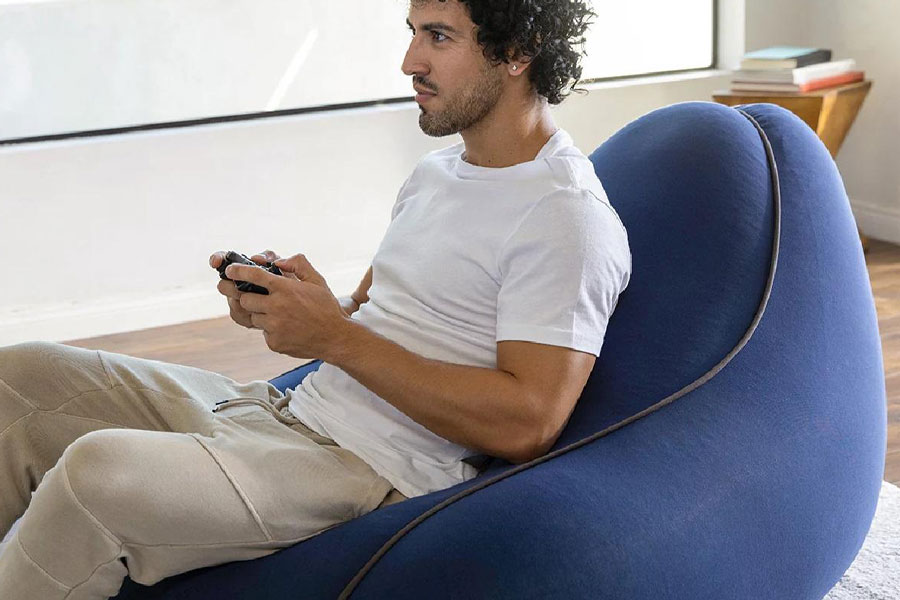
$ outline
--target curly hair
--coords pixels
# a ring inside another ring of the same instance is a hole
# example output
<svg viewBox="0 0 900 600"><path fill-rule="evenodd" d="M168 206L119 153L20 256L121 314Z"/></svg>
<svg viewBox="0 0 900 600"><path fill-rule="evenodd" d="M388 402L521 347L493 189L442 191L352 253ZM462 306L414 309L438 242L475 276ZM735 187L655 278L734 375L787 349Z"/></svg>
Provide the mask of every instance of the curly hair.
<svg viewBox="0 0 900 600"><path fill-rule="evenodd" d="M531 57L528 76L534 90L551 104L559 104L569 95L562 90L571 83L573 92L587 92L574 86L581 79L582 68L579 63L584 51L584 34L591 23L587 19L598 15L589 8L584 0L455 0L467 6L470 18L478 28L477 41L483 49L483 54L492 65L509 62L510 52L514 58ZM410 0L413 5L424 5L430 0ZM581 52L575 50L576 45L581 45Z"/></svg>

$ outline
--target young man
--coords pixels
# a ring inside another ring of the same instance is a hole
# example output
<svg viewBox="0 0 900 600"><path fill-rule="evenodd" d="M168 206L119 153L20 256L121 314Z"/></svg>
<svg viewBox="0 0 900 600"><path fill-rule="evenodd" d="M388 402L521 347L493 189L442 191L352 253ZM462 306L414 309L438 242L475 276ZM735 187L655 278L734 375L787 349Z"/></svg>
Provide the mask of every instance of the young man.
<svg viewBox="0 0 900 600"><path fill-rule="evenodd" d="M603 344L607 322L630 278L631 260L626 231L609 203L590 162L554 123L548 105L563 101L562 88L581 74L575 50L591 13L581 1L548 0L496 10L496 2L473 0L413 0L407 17L412 37L402 68L418 93L420 127L430 137L460 133L464 142L426 155L401 187L386 234L360 287L349 299L336 299L324 279L301 253L282 260L269 250L254 261L275 260L284 277L245 265L229 265L227 277L267 287L269 295L238 292L233 281L218 281L236 323L261 330L271 350L292 356L322 358L324 364L285 396L263 380L243 384L200 369L48 343L21 344L0 350L0 534L24 512L20 527L0 555L0 598L91 599L115 596L125 576L145 585L199 567L264 556L389 503L446 488L475 476L477 457L490 456L521 464L547 452L564 428ZM216 252L209 263L218 268L225 253Z"/></svg>

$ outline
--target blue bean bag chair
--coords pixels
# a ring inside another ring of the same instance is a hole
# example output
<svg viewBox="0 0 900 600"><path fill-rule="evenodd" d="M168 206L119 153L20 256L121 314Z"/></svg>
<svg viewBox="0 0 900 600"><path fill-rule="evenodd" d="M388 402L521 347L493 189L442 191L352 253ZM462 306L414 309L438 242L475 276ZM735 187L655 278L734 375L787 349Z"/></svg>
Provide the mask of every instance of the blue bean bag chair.
<svg viewBox="0 0 900 600"><path fill-rule="evenodd" d="M549 454L519 466L494 458L476 478L441 491L386 506L267 557L191 571L146 588L127 579L118 598L127 599L505 599L821 599L850 565L863 542L873 518L883 474L886 443L886 406L881 348L872 293L857 231L837 166L812 130L793 114L771 103L729 107L707 102L686 102L658 109L628 124L589 156L628 232L633 255L633 276L609 324L603 350L565 431ZM273 380L280 389L293 387L322 361L315 361Z"/></svg>

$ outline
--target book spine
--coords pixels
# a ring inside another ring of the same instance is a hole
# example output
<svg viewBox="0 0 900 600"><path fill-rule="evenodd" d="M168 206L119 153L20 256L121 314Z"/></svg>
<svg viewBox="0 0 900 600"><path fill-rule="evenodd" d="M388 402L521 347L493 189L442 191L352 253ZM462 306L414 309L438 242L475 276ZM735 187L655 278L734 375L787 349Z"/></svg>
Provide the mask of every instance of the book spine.
<svg viewBox="0 0 900 600"><path fill-rule="evenodd" d="M771 83L747 83L737 82L730 87L731 91L740 92L747 91L770 92L799 92L799 86L791 84Z"/></svg>
<svg viewBox="0 0 900 600"><path fill-rule="evenodd" d="M734 82L731 87L731 91L745 91L801 93L856 82L864 80L864 71L853 71L830 77L816 79L800 85L786 83L740 82Z"/></svg>
<svg viewBox="0 0 900 600"><path fill-rule="evenodd" d="M794 59L777 60L757 59L743 59L740 64L741 70L779 70L796 68L796 60Z"/></svg>
<svg viewBox="0 0 900 600"><path fill-rule="evenodd" d="M800 57L797 57L797 67L802 67L814 64L827 62L831 60L832 52L830 49L822 49Z"/></svg>
<svg viewBox="0 0 900 600"><path fill-rule="evenodd" d="M752 70L785 69L791 69L804 67L820 63L826 63L830 61L832 56L832 51L829 49L821 49L796 57L781 59L772 59L744 57L741 62L741 69Z"/></svg>
<svg viewBox="0 0 900 600"><path fill-rule="evenodd" d="M838 75L853 70L856 65L854 59L845 59L843 60L817 64L795 69L779 71L767 70L737 70L732 73L732 82L756 83L774 83L803 84L816 79Z"/></svg>
<svg viewBox="0 0 900 600"><path fill-rule="evenodd" d="M864 71L852 71L840 75L814 80L798 86L800 92L813 91L829 87L846 84L853 83L864 80Z"/></svg>
<svg viewBox="0 0 900 600"><path fill-rule="evenodd" d="M856 64L855 59L845 59L838 61L831 61L812 65L798 69L794 74L794 83L799 84L804 84L816 79L840 75L855 70Z"/></svg>

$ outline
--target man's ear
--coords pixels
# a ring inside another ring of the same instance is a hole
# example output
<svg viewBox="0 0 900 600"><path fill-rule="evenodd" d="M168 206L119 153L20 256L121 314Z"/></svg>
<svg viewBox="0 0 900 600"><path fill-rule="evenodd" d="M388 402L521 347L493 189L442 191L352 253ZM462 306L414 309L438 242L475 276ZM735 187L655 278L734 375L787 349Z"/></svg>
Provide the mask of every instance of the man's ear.
<svg viewBox="0 0 900 600"><path fill-rule="evenodd" d="M516 71L517 74L521 74L529 67L531 62L534 58L533 56L529 56L519 53L515 49L510 49L507 53L507 58L510 63L518 63L519 67Z"/></svg>

